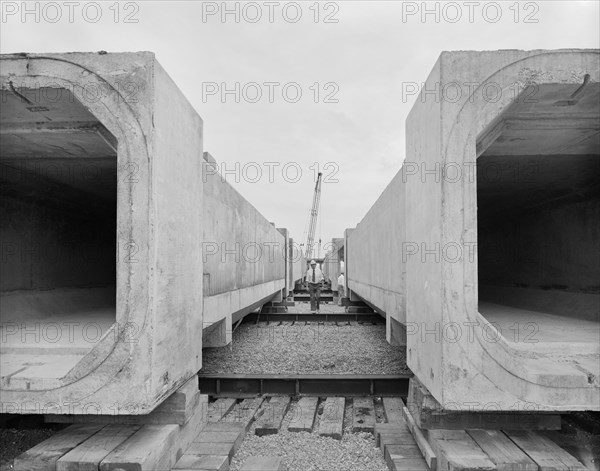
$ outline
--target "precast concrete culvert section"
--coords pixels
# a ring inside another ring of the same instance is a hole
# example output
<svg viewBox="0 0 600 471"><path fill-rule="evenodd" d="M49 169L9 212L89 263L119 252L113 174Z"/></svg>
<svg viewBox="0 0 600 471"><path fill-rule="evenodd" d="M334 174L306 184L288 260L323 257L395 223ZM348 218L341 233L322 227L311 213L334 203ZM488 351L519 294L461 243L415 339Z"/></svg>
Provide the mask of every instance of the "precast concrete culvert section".
<svg viewBox="0 0 600 471"><path fill-rule="evenodd" d="M351 297L356 295L386 314L388 342L406 342L407 366L443 408L509 411L531 409L547 411L598 410L600 388L598 367L600 328L600 123L598 51L591 50L443 52L421 90L458 90L460 94L439 96L421 92L406 120L406 154L403 166L356 228L346 230L345 242L347 286Z"/></svg>
<svg viewBox="0 0 600 471"><path fill-rule="evenodd" d="M2 246L0 297L1 306L1 407L3 413L28 414L63 414L136 415L147 414L201 369L203 306L201 249L203 192L202 179L202 120L151 53L126 53L6 54L1 58L0 87L2 103L0 116L2 216L0 227Z"/></svg>

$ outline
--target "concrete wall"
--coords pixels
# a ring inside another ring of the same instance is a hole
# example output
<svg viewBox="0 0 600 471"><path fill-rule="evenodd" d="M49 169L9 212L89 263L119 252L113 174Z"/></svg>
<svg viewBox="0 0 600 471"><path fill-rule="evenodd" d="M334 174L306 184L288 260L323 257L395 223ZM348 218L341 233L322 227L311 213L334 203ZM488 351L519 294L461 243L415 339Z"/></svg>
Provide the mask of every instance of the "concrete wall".
<svg viewBox="0 0 600 471"><path fill-rule="evenodd" d="M293 294L294 285L293 274L293 265L290 259L290 255L293 254L293 249L291 245L292 240L289 235L289 231L285 228L278 228L278 230L284 237L284 246L278 250L283 254L284 269L285 273L284 275L285 285L282 295L282 298L286 298Z"/></svg>
<svg viewBox="0 0 600 471"><path fill-rule="evenodd" d="M553 287L563 287L572 291L597 292L599 280L595 278L597 267L597 259L590 255L600 252L600 229L592 222L600 220L598 206L594 200L586 202L547 207L533 213L519 215L508 224L504 221L500 221L487 229L490 247L479 246L481 252L480 265L484 269L480 275L480 284L488 284L546 289ZM541 237L544 233L553 237L555 243L547 243Z"/></svg>
<svg viewBox="0 0 600 471"><path fill-rule="evenodd" d="M306 260L303 252L298 244L291 237L290 242L290 251L289 260L291 264L291 268L290 272L293 280L292 287L303 278L306 272Z"/></svg>
<svg viewBox="0 0 600 471"><path fill-rule="evenodd" d="M391 181L378 199L348 238L347 257L350 273L346 275L348 288L354 293L375 307L379 313L404 324L406 320L406 312L405 265L402 252L405 245L405 204L403 175L400 171ZM391 343L391 322L387 321L386 339Z"/></svg>
<svg viewBox="0 0 600 471"><path fill-rule="evenodd" d="M346 296L351 300L355 300L353 293L349 288L349 279L351 279L353 275L353 263L350 257L352 250L350 246L351 239L351 235L356 230L353 228L349 228L344 231L344 240L343 242L344 246L345 260L344 264L345 272L345 280L346 284L345 288Z"/></svg>
<svg viewBox="0 0 600 471"><path fill-rule="evenodd" d="M29 200L20 199L13 195L36 190L46 194L51 182L36 179L30 191L29 185L21 185L19 179L11 180L12 172L6 174L3 170L3 183L14 190L12 195L4 195L0 204L1 217L0 227L2 242L2 262L0 266L0 291L5 292L20 290L47 290L68 287L82 287L115 285L115 271L114 260L116 252L116 190L114 197L112 211L99 205L97 199L82 192L72 191L77 203L67 206L59 200L50 200L40 197L34 197ZM100 208L92 210L97 204Z"/></svg>
<svg viewBox="0 0 600 471"><path fill-rule="evenodd" d="M418 247L419 254L421 249L430 250L441 243L442 182L439 178L424 178L419 169L433 169L442 159L442 111L440 98L432 97L428 100L419 96L406 121L406 155L401 172L406 175L405 182L405 240ZM425 259L426 263L421 263L421 257L408 256L407 251L404 256L406 275L406 321L415 323L423 331L434 331L440 323L442 286L441 265L430 258ZM425 377L430 391L439 402L443 396L443 346L439 339L424 338L429 342L420 342L421 336L407 335L407 363L418 378ZM428 90L441 87L443 53L434 66L423 87ZM414 167L418 173L412 176Z"/></svg>
<svg viewBox="0 0 600 471"><path fill-rule="evenodd" d="M344 264L344 238L334 238L329 245L330 249L323 262L322 269L325 276L331 280L331 287L332 291L337 291L337 281Z"/></svg>
<svg viewBox="0 0 600 471"><path fill-rule="evenodd" d="M203 227L204 289L204 327L207 328L216 323L224 323L218 337L213 337L206 346L217 346L229 343L231 339L231 323L277 295L281 295L281 291L285 289L285 265L286 237L267 220L218 173L214 164L207 161L204 165L204 193L203 220L207 222Z"/></svg>
<svg viewBox="0 0 600 471"><path fill-rule="evenodd" d="M83 413L89 405L94 405L94 413L115 414L146 414L201 368L202 300L202 261L200 241L202 237L202 212L197 210L202 204L202 120L150 53L101 54L89 53L56 54L2 55L1 91L12 93L10 82L31 90L47 87L71 92L93 117L99 121L118 142L116 230L106 227L116 241L116 322L106 334L61 381L60 386L49 389L40 383L28 390L18 389L2 381L2 408L14 412ZM12 136L35 115L24 113L25 119L3 114L2 125L4 136ZM41 129L41 145L46 147L57 134L50 129ZM91 87L104 92L92 100L83 93ZM74 129L75 139L83 136L87 130ZM53 105L49 104L37 112L53 112ZM81 228L82 237L88 229Z"/></svg>
<svg viewBox="0 0 600 471"><path fill-rule="evenodd" d="M597 277L600 263L600 228L597 223L600 219L600 205L596 198L581 202L546 206L524 213L517 213L508 221L503 218L479 230L479 299L549 313L560 314L567 309L574 317L598 321L598 300L597 295L600 291L600 281Z"/></svg>

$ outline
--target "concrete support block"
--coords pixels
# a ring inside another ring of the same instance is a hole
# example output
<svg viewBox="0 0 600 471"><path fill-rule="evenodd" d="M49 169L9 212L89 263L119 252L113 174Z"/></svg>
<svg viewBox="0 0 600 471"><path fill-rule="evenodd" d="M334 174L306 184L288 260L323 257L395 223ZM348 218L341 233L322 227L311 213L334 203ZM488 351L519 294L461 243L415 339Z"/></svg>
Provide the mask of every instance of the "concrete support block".
<svg viewBox="0 0 600 471"><path fill-rule="evenodd" d="M393 346L407 346L407 329L405 325L399 322L393 318L389 318L386 324L386 338L389 344Z"/></svg>
<svg viewBox="0 0 600 471"><path fill-rule="evenodd" d="M232 340L232 321L231 316L226 316L226 317L214 323L203 329L202 338L202 342L203 348L212 347L222 347L228 345Z"/></svg>
<svg viewBox="0 0 600 471"><path fill-rule="evenodd" d="M352 302L360 302L362 301L361 297L356 294L352 289L349 289L348 292L347 298Z"/></svg>
<svg viewBox="0 0 600 471"><path fill-rule="evenodd" d="M278 303L283 302L284 299L287 299L287 296L284 295L285 291L285 289L282 289L282 290L275 294L271 301L274 302Z"/></svg>

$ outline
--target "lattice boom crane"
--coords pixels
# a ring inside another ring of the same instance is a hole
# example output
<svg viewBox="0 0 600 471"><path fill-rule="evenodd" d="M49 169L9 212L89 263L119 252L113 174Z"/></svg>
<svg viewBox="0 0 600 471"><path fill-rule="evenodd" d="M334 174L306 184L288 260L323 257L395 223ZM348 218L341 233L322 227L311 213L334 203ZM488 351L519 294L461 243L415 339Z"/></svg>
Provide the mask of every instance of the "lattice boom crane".
<svg viewBox="0 0 600 471"><path fill-rule="evenodd" d="M321 179L323 173L319 172L315 188L310 216L310 221L306 245L305 249L306 249L305 255L307 260L311 259L313 254L313 250L314 240L317 222L317 217L319 209L321 192Z"/></svg>

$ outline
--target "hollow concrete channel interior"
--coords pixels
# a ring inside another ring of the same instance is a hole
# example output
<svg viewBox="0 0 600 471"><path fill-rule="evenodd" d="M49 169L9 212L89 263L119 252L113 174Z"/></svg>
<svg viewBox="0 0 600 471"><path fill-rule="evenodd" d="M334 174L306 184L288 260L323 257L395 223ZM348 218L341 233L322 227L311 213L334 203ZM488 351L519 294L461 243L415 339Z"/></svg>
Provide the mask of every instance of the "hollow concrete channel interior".
<svg viewBox="0 0 600 471"><path fill-rule="evenodd" d="M479 312L502 331L502 336L516 348L566 355L597 354L599 346L600 246L600 136L598 127L600 84L588 84L577 93L578 86L551 84L528 89L505 110L492 126L490 144L484 149L478 149L477 168L478 291L479 295ZM478 148L485 138L480 136Z"/></svg>
<svg viewBox="0 0 600 471"><path fill-rule="evenodd" d="M50 388L87 354L116 321L117 140L67 89L38 88L2 91L1 120L1 219L2 259L0 276L2 345L3 361L3 388L23 388L19 378L40 378L39 383L27 381L26 388Z"/></svg>

